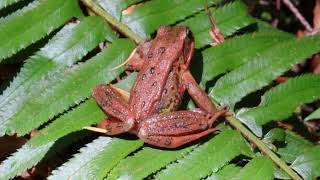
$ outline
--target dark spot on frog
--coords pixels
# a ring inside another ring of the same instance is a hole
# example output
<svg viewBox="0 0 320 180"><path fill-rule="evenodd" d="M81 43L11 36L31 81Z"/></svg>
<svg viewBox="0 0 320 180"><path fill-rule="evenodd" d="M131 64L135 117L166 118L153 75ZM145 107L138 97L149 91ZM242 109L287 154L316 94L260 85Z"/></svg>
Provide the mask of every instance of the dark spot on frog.
<svg viewBox="0 0 320 180"><path fill-rule="evenodd" d="M146 74L143 74L142 79L143 80L147 79L146 78Z"/></svg>
<svg viewBox="0 0 320 180"><path fill-rule="evenodd" d="M154 86L158 83L156 82L157 81L153 82L152 86Z"/></svg>
<svg viewBox="0 0 320 180"><path fill-rule="evenodd" d="M145 101L143 101L141 105L143 108L145 105Z"/></svg>
<svg viewBox="0 0 320 180"><path fill-rule="evenodd" d="M172 144L172 140L174 139L171 138L166 138L165 142L163 143L167 146L168 146Z"/></svg>
<svg viewBox="0 0 320 180"><path fill-rule="evenodd" d="M115 127L119 128L123 128L123 123L117 123L117 126Z"/></svg>
<svg viewBox="0 0 320 180"><path fill-rule="evenodd" d="M167 94L168 91L166 87L164 90L164 94Z"/></svg>
<svg viewBox="0 0 320 180"><path fill-rule="evenodd" d="M164 47L160 47L158 50L159 55L160 54L163 54L165 52L166 48Z"/></svg>
<svg viewBox="0 0 320 180"><path fill-rule="evenodd" d="M155 70L155 67L151 67L150 70L150 74L154 74Z"/></svg>
<svg viewBox="0 0 320 180"><path fill-rule="evenodd" d="M148 52L147 54L147 58L149 58L149 59L153 57L153 53L152 52Z"/></svg>

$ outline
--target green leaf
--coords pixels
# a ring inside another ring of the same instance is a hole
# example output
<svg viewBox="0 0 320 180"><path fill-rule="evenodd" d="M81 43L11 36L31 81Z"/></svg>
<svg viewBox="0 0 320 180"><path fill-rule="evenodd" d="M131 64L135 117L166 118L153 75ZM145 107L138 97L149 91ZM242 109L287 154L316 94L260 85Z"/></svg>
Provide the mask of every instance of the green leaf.
<svg viewBox="0 0 320 180"><path fill-rule="evenodd" d="M249 147L244 140L241 135L236 131L232 130L228 130L222 132L215 137L210 140L197 148L189 154L182 159L179 159L177 163L170 164L170 165L156 175L156 179L198 179L203 178L207 176L213 172L217 172L221 168L238 155L243 154L247 155L252 153Z"/></svg>
<svg viewBox="0 0 320 180"><path fill-rule="evenodd" d="M209 8L212 13L212 18L216 21L219 28L224 36L229 36L238 30L254 22L253 18L249 16L245 4L240 1L236 1L228 4L220 8ZM182 22L178 25L183 25L190 28L195 37L195 47L200 48L211 43L212 39L208 32L211 27L207 14L206 15L204 11Z"/></svg>
<svg viewBox="0 0 320 180"><path fill-rule="evenodd" d="M52 146L55 142L49 142L49 143L41 145L36 148L32 147L29 143L26 144L11 156L0 164L0 179L8 179L13 177L19 174L27 169L32 167L33 166L35 161L38 162L42 159Z"/></svg>
<svg viewBox="0 0 320 180"><path fill-rule="evenodd" d="M42 95L30 100L21 111L20 111L8 122L7 131L11 133L15 132L19 135L23 135L47 121L72 106L79 103L91 95L91 89L96 85L100 83L107 83L111 81L121 73L123 68L116 70L110 70L122 62L128 57L134 46L132 42L127 40L122 39L116 41L111 45L96 56L84 63L75 66L64 74L64 79L60 82L53 86L52 86L50 90L45 91Z"/></svg>
<svg viewBox="0 0 320 180"><path fill-rule="evenodd" d="M161 25L167 25L172 24L189 16L197 12L198 12L204 8L204 1L200 0L187 0L189 1L181 0L174 0L176 1L168 0L154 0L152 1L147 1L142 5L136 8L130 13L122 16L122 22L128 26L136 33L140 36L145 39L150 38L150 34L154 32ZM208 4L211 5L217 3L222 0L208 0Z"/></svg>
<svg viewBox="0 0 320 180"><path fill-rule="evenodd" d="M10 56L38 40L39 40L54 30L58 28L64 24L67 20L73 17L81 16L81 12L76 0L49 0L45 1L41 0L40 1L36 1L30 4L26 7L19 11L0 20L0 61L5 58Z"/></svg>
<svg viewBox="0 0 320 180"><path fill-rule="evenodd" d="M247 164L246 164L244 168L241 169L239 173L232 178L231 179L251 180L255 180L257 179L262 180L266 180L273 179L274 177L274 175L275 167L273 163L269 158L264 156L260 156L253 159Z"/></svg>
<svg viewBox="0 0 320 180"><path fill-rule="evenodd" d="M80 149L80 153L75 155L76 156L52 172L52 176L48 176L50 180L59 179L102 179L119 161L125 157L130 153L140 147L144 142L137 140L125 140L116 138L104 137L100 137L91 143L87 144L86 147Z"/></svg>
<svg viewBox="0 0 320 180"><path fill-rule="evenodd" d="M107 179L137 179L137 180L145 178L149 175L156 172L170 163L176 160L181 158L195 148L197 146L192 146L177 150L164 150L146 147L142 150L132 156L127 157L127 158L122 160L110 173L107 177Z"/></svg>
<svg viewBox="0 0 320 180"><path fill-rule="evenodd" d="M264 136L263 141L268 142L281 141L285 141L286 134L284 130L279 128L274 128L272 129Z"/></svg>
<svg viewBox="0 0 320 180"><path fill-rule="evenodd" d="M249 127L249 128L254 129L256 134L261 135L261 129L255 128L265 124L273 120L283 120L291 115L297 107L305 103L312 102L320 97L320 75L308 74L310 75L304 75L299 77L293 78L282 84L272 89L266 93L262 97L261 104L257 107L249 109L244 109L238 112L237 117Z"/></svg>
<svg viewBox="0 0 320 180"><path fill-rule="evenodd" d="M54 121L45 128L39 131L36 136L29 141L21 148L9 158L0 164L0 172L4 172L0 174L0 178L0 179L9 179L7 178L1 178L2 177L13 177L19 174L25 170L30 168L38 163L45 154L47 155L50 149L55 148L52 144L57 144L64 147L70 143L70 139L66 139L67 142L64 141L60 142L58 141L64 140L66 135L70 136L70 133L79 131L85 126L90 126L97 123L106 118L105 114L93 99L89 99L72 110L61 116ZM129 84L133 82L131 78L136 76L131 74L129 77L119 82L119 84ZM24 154L29 154L28 161L22 161ZM75 137L79 138L79 134L75 134Z"/></svg>
<svg viewBox="0 0 320 180"><path fill-rule="evenodd" d="M209 180L228 180L230 179L237 174L238 174L241 169L240 167L235 165L236 164L230 164L223 167L223 168L216 173L215 173L206 179Z"/></svg>
<svg viewBox="0 0 320 180"><path fill-rule="evenodd" d="M121 80L115 84L113 85L116 86L118 88L119 88L128 92L130 92L131 88L133 85L136 79L137 75L137 74L138 73L134 72L132 73L128 76L125 79Z"/></svg>
<svg viewBox="0 0 320 180"><path fill-rule="evenodd" d="M55 141L60 138L72 132L80 131L83 127L93 125L91 124L96 124L102 120L106 118L106 115L101 111L99 107L93 99L89 99L72 110L65 114L61 116L56 120L52 122L49 126L38 132L36 136L29 142L35 146L39 146L40 145L51 141Z"/></svg>
<svg viewBox="0 0 320 180"><path fill-rule="evenodd" d="M56 34L41 51L37 52L36 55L28 59L18 74L3 93L0 97L0 134L4 134L4 129L6 124L10 118L24 107L25 103L38 96L46 89L52 88L52 84L54 84L62 78L64 78L64 71L68 71L68 67L80 60L91 50L97 46L105 38L106 34L112 34L110 29L100 17L92 16L82 19L80 24L71 23L67 25ZM94 29L90 28L95 25Z"/></svg>
<svg viewBox="0 0 320 180"><path fill-rule="evenodd" d="M290 39L292 36L287 34L276 32L278 33L256 33L243 35L228 39L223 43L218 45L213 48L209 48L203 51L202 54L204 60L204 64L203 81L206 82L222 74L234 69L259 56L259 54L263 53L269 50L272 50L274 46L280 42Z"/></svg>
<svg viewBox="0 0 320 180"><path fill-rule="evenodd" d="M122 15L122 11L129 6L139 2L143 0L106 0L97 0L97 3L106 11L114 17L115 17L119 22Z"/></svg>
<svg viewBox="0 0 320 180"><path fill-rule="evenodd" d="M320 119L320 108L318 108L318 109L305 118L305 121L313 120L316 119Z"/></svg>
<svg viewBox="0 0 320 180"><path fill-rule="evenodd" d="M8 6L18 2L23 0L1 0L0 3L0 9L4 8Z"/></svg>
<svg viewBox="0 0 320 180"><path fill-rule="evenodd" d="M274 79L290 69L292 65L303 61L310 56L320 50L320 36L313 36L300 39L289 39L278 43L267 51L259 52L254 53L259 55L248 62L219 79L210 93L210 96L223 106L226 105L233 109L234 105L251 92L258 90L267 85Z"/></svg>
<svg viewBox="0 0 320 180"><path fill-rule="evenodd" d="M302 154L296 158L296 160L292 163L291 167L301 175L305 180L309 180L316 179L320 176L320 147L319 145L308 149Z"/></svg>
<svg viewBox="0 0 320 180"><path fill-rule="evenodd" d="M82 129L82 127L91 125L101 121L105 116L103 112L98 108L95 102L92 100L84 103L79 106L65 115L62 116L52 123L46 128L38 132L36 136L34 137L15 153L6 160L0 164L0 179L8 179L9 177L13 177L19 174L25 170L30 168L38 163L47 153L52 147L56 140L72 132L75 132ZM25 155L28 154L28 156Z"/></svg>
<svg viewBox="0 0 320 180"><path fill-rule="evenodd" d="M288 163L292 163L297 157L298 156L304 152L311 147L313 147L313 144L299 135L295 134L294 132L286 131L286 139L285 137L286 146L284 147L279 148L277 152L281 157L281 159L282 159Z"/></svg>

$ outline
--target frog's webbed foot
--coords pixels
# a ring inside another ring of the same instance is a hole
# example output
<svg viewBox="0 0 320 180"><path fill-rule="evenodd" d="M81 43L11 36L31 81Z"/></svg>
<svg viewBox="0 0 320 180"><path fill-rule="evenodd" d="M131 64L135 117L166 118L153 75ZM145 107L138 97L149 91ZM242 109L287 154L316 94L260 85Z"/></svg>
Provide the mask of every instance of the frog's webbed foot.
<svg viewBox="0 0 320 180"><path fill-rule="evenodd" d="M211 128L214 121L220 116L226 112L224 111L219 111L212 116L207 113L198 111L197 112L191 111L177 111L173 112L164 114L157 114L145 119L140 126L138 135L140 139L149 144L154 145L160 147L171 148L175 148L198 139L211 133L217 130L217 128Z"/></svg>
<svg viewBox="0 0 320 180"><path fill-rule="evenodd" d="M99 127L104 128L107 130L106 134L111 135L119 134L125 132L127 132L132 129L135 124L134 115L129 109L128 106L127 100L115 89L110 85L105 84L101 84L97 86L96 86L94 90L92 95L96 101L100 106L110 117L106 120L102 121L98 126Z"/></svg>

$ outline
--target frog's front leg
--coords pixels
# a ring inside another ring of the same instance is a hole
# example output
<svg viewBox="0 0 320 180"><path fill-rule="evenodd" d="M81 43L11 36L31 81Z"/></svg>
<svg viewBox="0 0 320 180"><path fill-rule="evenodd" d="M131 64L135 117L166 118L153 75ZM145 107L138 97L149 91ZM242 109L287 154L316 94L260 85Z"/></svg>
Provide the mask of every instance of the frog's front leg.
<svg viewBox="0 0 320 180"><path fill-rule="evenodd" d="M199 112L189 111L179 111L154 115L148 118L144 119L139 128L138 135L140 139L149 144L160 147L171 148L175 148L198 139L211 133L217 130L217 128L211 128L213 123L220 115L224 113L223 111L216 113L212 116L205 112L197 111Z"/></svg>
<svg viewBox="0 0 320 180"><path fill-rule="evenodd" d="M195 102L199 108L207 112L208 113L212 113L212 114L218 111L214 105L213 104L211 100L208 96L205 91L204 92L196 82L189 70L187 70L182 74L183 83L188 92L191 97Z"/></svg>
<svg viewBox="0 0 320 180"><path fill-rule="evenodd" d="M151 44L152 41L148 41L141 44L136 48L133 51L128 58L128 59L125 65L126 69L130 70L139 71L142 67L144 65L146 57L147 58L151 58L149 57L153 55L148 54Z"/></svg>
<svg viewBox="0 0 320 180"><path fill-rule="evenodd" d="M100 107L111 117L106 120L102 121L98 126L98 127L106 129L108 135L113 135L122 133L127 132L132 129L135 124L134 115L134 113L129 110L127 101L117 90L112 87L112 85L106 84L101 84L97 86L94 88L92 95L100 106Z"/></svg>

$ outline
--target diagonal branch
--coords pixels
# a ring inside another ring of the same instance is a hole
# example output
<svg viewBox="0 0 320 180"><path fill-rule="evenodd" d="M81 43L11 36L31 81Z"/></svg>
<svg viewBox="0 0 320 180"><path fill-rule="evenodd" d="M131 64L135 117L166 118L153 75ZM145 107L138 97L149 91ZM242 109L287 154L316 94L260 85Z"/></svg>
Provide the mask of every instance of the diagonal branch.
<svg viewBox="0 0 320 180"><path fill-rule="evenodd" d="M102 17L103 18L118 30L122 33L127 36L138 44L144 41L145 40L133 31L125 24L122 23L115 18L107 12L98 4L92 0L81 0L84 4L96 14Z"/></svg>
<svg viewBox="0 0 320 180"><path fill-rule="evenodd" d="M295 172L282 160L273 152L259 139L254 135L245 127L241 124L239 120L232 116L228 116L230 117L227 117L228 122L239 131L252 143L256 145L259 149L261 151L266 155L276 164L288 174L292 179L297 180L302 180L300 176Z"/></svg>
<svg viewBox="0 0 320 180"><path fill-rule="evenodd" d="M308 31L312 31L313 29L306 19L304 18L298 10L292 3L290 0L283 0L283 2L290 10L300 22L305 28Z"/></svg>

